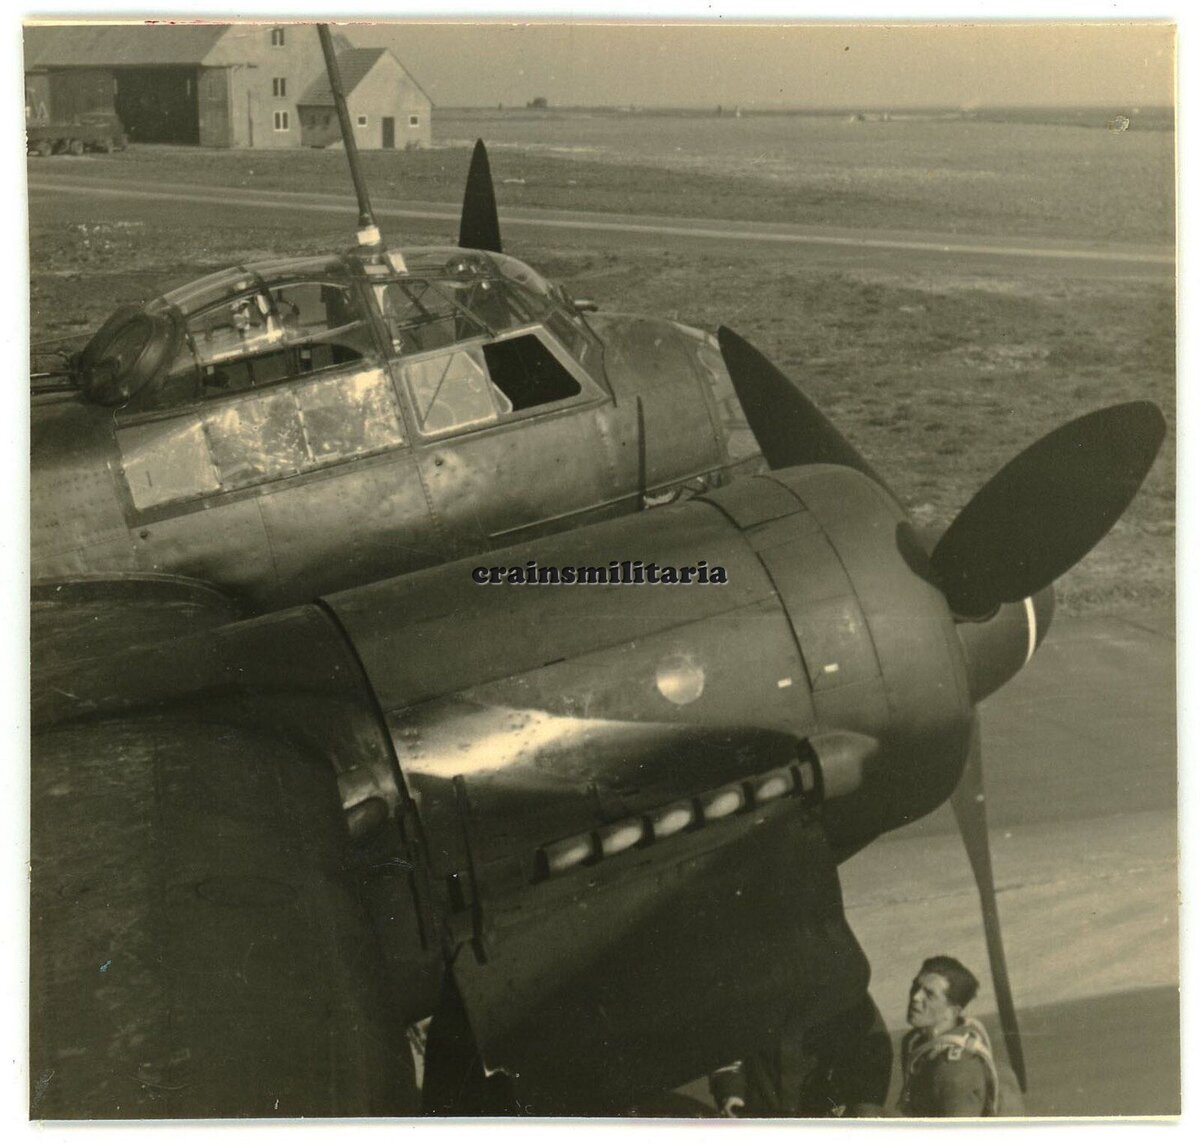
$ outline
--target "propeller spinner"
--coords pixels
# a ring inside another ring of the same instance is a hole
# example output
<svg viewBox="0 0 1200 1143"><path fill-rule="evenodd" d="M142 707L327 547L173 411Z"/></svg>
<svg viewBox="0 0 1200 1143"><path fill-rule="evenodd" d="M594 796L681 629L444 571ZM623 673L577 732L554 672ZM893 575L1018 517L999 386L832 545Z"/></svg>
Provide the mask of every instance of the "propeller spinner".
<svg viewBox="0 0 1200 1143"><path fill-rule="evenodd" d="M1147 474L1165 436L1165 420L1156 405L1143 401L1104 408L1066 423L1025 449L986 483L967 504L933 548L929 569L963 632L974 701L994 689L1026 661L1042 637L1052 611L1051 584L1097 544L1127 508ZM847 466L888 488L861 454L787 376L739 335L724 327L717 332L722 355L748 422L771 469L819 463ZM951 802L979 891L990 967L1008 1056L1023 1090L1027 1087L1024 1057L1002 941L984 803L982 751L976 715L962 776ZM1013 636L1012 609L1000 613L997 623L975 623L977 619L990 620L1004 604L1022 602L1028 621L1028 648L1010 664L996 647ZM996 664L971 663L972 655L997 653Z"/></svg>

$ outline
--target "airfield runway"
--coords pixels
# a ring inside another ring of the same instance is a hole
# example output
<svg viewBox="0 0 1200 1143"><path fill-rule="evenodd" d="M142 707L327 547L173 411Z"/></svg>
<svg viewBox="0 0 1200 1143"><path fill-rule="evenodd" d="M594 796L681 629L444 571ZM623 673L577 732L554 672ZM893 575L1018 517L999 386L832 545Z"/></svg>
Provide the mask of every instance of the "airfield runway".
<svg viewBox="0 0 1200 1143"><path fill-rule="evenodd" d="M563 237L570 231L603 236L606 243L642 245L649 239L704 245L757 244L803 250L806 259L839 263L906 266L952 261L960 270L969 266L975 271L1041 271L1061 277L1173 278L1175 256L1170 248L1045 240L985 238L924 232L848 229L775 223L729 222L618 214L506 208L502 213L504 230L541 231L544 238ZM155 210L174 212L183 203L220 207L227 222L242 211L261 220L264 215L330 214L343 219L356 215L353 200L343 195L272 191L268 194L243 188L160 183L132 187L126 182L107 182L100 176L74 177L65 159L53 168L44 166L30 172L29 192L43 204L55 196L131 204L142 219ZM447 236L457 231L461 205L372 199L381 224L393 220L444 224Z"/></svg>

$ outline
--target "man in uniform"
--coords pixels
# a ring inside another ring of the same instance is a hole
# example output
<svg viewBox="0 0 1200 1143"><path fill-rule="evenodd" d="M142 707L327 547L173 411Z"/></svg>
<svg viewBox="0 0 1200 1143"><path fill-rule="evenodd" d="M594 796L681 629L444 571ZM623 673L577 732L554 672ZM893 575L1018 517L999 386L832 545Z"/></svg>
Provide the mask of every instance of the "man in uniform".
<svg viewBox="0 0 1200 1143"><path fill-rule="evenodd" d="M901 1047L903 1087L899 1107L901 1114L912 1117L977 1117L1019 1113L1019 1108L1001 1108L1001 1085L987 1032L978 1021L962 1013L978 991L978 981L970 971L953 957L938 956L925 960L913 981L909 996L907 1019L911 1029L905 1036Z"/></svg>

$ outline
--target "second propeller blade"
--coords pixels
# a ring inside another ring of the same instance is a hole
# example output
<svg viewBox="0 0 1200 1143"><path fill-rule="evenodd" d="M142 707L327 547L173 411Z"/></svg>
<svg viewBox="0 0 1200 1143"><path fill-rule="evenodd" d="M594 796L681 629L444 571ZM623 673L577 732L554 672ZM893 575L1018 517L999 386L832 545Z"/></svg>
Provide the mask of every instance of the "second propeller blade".
<svg viewBox="0 0 1200 1143"><path fill-rule="evenodd" d="M984 616L1001 604L1029 597L1065 573L1101 540L1129 505L1152 465L1166 432L1162 413L1152 402L1138 401L1098 410L1058 427L1019 454L986 483L957 516L931 554L933 569L953 611L962 618Z"/></svg>
<svg viewBox="0 0 1200 1143"><path fill-rule="evenodd" d="M865 459L793 381L751 344L723 325L717 332L722 355L747 421L769 466L774 469L798 465L822 463L846 466L857 470L885 488L886 484Z"/></svg>
<svg viewBox="0 0 1200 1143"><path fill-rule="evenodd" d="M990 851L983 782L983 768L978 714L973 721L968 757L961 780L950 800L979 892L989 962L1006 1051L1022 1091L1027 1090L1025 1061L1003 944Z"/></svg>

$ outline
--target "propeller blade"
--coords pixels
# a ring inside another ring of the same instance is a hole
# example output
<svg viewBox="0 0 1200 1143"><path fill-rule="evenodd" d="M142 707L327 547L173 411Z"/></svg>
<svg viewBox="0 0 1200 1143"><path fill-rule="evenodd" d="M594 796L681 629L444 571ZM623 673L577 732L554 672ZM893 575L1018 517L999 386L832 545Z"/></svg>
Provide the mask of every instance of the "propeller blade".
<svg viewBox="0 0 1200 1143"><path fill-rule="evenodd" d="M1007 1054L1022 1091L1027 1090L1025 1061L1004 951L990 852L983 782L983 769L979 722L977 714L974 720L966 765L959 784L951 798L951 803L979 892L989 962Z"/></svg>
<svg viewBox="0 0 1200 1143"><path fill-rule="evenodd" d="M501 254L502 250L494 187L486 149L482 140L477 140L472 157L465 190L458 245L463 248L484 250Z"/></svg>
<svg viewBox="0 0 1200 1143"><path fill-rule="evenodd" d="M1062 425L1019 454L986 483L959 514L933 550L932 567L954 613L964 617L987 615L1003 602L1015 602L1035 594L1068 570L1102 539L1130 503L1152 465L1166 432L1162 413L1152 402L1140 401L1104 408Z"/></svg>
<svg viewBox="0 0 1200 1143"><path fill-rule="evenodd" d="M886 484L863 457L794 382L752 345L726 326L718 329L718 341L725 364L750 427L769 466L773 469L819 463L835 464L855 469L885 488Z"/></svg>

